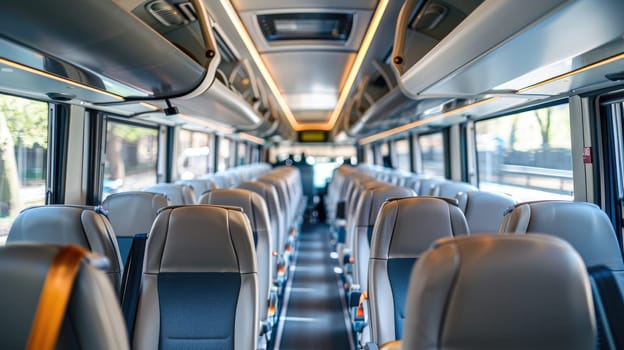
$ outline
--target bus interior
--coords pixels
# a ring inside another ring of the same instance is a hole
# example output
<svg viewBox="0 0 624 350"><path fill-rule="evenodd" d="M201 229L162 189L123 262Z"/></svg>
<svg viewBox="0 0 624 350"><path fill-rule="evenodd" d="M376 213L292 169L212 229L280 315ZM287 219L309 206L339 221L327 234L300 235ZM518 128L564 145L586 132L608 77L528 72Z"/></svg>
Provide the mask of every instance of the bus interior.
<svg viewBox="0 0 624 350"><path fill-rule="evenodd" d="M0 349L406 349L624 349L624 233L624 0L79 0L33 1L5 0L0 16L0 291Z"/></svg>

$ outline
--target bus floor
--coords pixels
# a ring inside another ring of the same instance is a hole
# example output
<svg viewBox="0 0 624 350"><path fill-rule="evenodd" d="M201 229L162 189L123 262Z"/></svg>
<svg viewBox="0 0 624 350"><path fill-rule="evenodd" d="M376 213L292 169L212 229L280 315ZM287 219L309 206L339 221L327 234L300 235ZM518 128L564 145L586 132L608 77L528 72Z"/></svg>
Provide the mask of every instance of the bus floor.
<svg viewBox="0 0 624 350"><path fill-rule="evenodd" d="M337 260L330 258L329 228L325 224L305 224L302 229L298 239L298 245L291 269L291 275L286 288L280 323L278 328L274 350L307 349L324 349L328 350L337 349L344 350L353 349L353 342L347 328L348 322L343 293L341 291L337 270Z"/></svg>

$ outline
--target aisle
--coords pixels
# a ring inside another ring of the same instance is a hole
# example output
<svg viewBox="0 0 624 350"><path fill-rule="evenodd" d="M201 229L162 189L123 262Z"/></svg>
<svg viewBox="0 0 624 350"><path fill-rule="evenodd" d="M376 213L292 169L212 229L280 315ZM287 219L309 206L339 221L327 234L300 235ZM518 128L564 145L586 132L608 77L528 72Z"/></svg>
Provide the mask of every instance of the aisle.
<svg viewBox="0 0 624 350"><path fill-rule="evenodd" d="M353 349L352 343L347 332L343 299L340 294L338 276L334 270L338 261L330 258L328 231L327 225L317 224L304 227L300 235L298 250L295 256L294 265L291 277L292 283L287 286L285 300L286 304L281 318L285 321L282 330L278 331L275 349L289 350L294 349L302 350L307 349L344 350Z"/></svg>

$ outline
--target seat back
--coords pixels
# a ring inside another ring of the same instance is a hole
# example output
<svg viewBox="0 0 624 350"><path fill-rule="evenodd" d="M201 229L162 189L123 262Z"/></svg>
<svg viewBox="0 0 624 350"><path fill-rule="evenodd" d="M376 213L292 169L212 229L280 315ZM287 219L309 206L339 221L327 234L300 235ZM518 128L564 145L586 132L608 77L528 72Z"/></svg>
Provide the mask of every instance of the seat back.
<svg viewBox="0 0 624 350"><path fill-rule="evenodd" d="M256 193L249 190L232 188L230 189L217 189L204 193L200 199L200 204L208 204L226 206L240 207L243 213L248 217L253 236L257 260L257 268L259 284L259 297L260 303L259 316L261 320L264 320L268 313L268 298L270 289L273 284L273 278L278 275L276 271L277 265L273 253L272 240L272 233L270 230L268 211L265 201Z"/></svg>
<svg viewBox="0 0 624 350"><path fill-rule="evenodd" d="M282 224L282 214L279 207L279 200L277 192L273 186L266 183L256 181L248 182L242 182L239 186L240 189L249 190L258 194L263 198L267 206L268 213L271 230L272 244L273 249L279 253L283 253L285 246L286 238L285 240L286 234L283 229Z"/></svg>
<svg viewBox="0 0 624 350"><path fill-rule="evenodd" d="M32 207L25 209L17 216L10 229L7 240L7 246L16 243L29 242L65 245L72 244L82 247L105 257L109 260L109 265L105 272L111 282L114 289L118 292L120 288L122 267L119 250L111 224L106 217L98 208L83 206L59 205Z"/></svg>
<svg viewBox="0 0 624 350"><path fill-rule="evenodd" d="M402 338L403 321L405 316L405 303L410 273L415 262L431 245L436 239L467 234L468 228L463 214L456 205L456 200L431 197L410 197L390 200L382 206L373 230L369 263L369 280L368 284L370 311L371 338L374 343L379 344Z"/></svg>
<svg viewBox="0 0 624 350"><path fill-rule="evenodd" d="M368 266L373 228L377 219L383 203L392 198L399 198L415 196L415 192L408 188L395 186L383 184L379 186L365 188L360 198L355 216L355 228L353 238L349 243L352 248L354 260L353 277L353 284L358 284L362 288L366 288L368 280Z"/></svg>
<svg viewBox="0 0 624 350"><path fill-rule="evenodd" d="M520 236L510 235L479 235L438 241L433 248L421 257L412 271L409 289L402 349L409 349L588 349L594 349L595 324L589 282L581 259L570 245L558 238L541 235Z"/></svg>
<svg viewBox="0 0 624 350"><path fill-rule="evenodd" d="M475 233L488 232L497 232L504 215L508 210L514 206L515 200L508 196L503 194L484 191L470 191L458 193L457 198L460 209L464 212L470 231Z"/></svg>
<svg viewBox="0 0 624 350"><path fill-rule="evenodd" d="M192 188L188 186L176 184L168 183L161 183L145 188L144 191L149 192L160 193L166 196L168 201L170 205L183 205L194 204L194 199L195 195Z"/></svg>
<svg viewBox="0 0 624 350"><path fill-rule="evenodd" d="M191 179L187 180L181 180L176 182L176 184L190 187L193 190L194 198L193 197L195 203L198 203L199 199L204 192L217 188L217 184L213 181L209 179ZM187 204L192 204L191 202Z"/></svg>
<svg viewBox="0 0 624 350"><path fill-rule="evenodd" d="M157 217L148 238L141 292L133 339L133 349L173 349L182 348L223 349L252 349L256 347L258 331L258 318L257 313L258 291L256 261L252 235L249 221L239 208L203 205L164 207Z"/></svg>
<svg viewBox="0 0 624 350"><path fill-rule="evenodd" d="M471 191L478 191L478 188L468 183L462 182L450 181L446 181L438 184L438 191L437 196L448 198L456 198L458 194Z"/></svg>
<svg viewBox="0 0 624 350"><path fill-rule="evenodd" d="M167 199L164 194L140 191L130 191L111 194L103 201L102 206L112 226L117 239L121 257L124 265L129 253L133 237L137 234L149 232L153 222L157 215L158 210L168 205Z"/></svg>
<svg viewBox="0 0 624 350"><path fill-rule="evenodd" d="M129 349L129 342L116 295L105 275L85 260L81 264L68 303L56 346L57 349L86 350ZM59 246L51 245L14 244L0 248L0 279L2 283L0 290L0 327L3 335L0 339L0 349L25 349L46 276L52 262L61 249Z"/></svg>
<svg viewBox="0 0 624 350"><path fill-rule="evenodd" d="M449 181L443 178L424 178L420 180L420 187L418 195L423 196L438 196L439 192L439 184Z"/></svg>

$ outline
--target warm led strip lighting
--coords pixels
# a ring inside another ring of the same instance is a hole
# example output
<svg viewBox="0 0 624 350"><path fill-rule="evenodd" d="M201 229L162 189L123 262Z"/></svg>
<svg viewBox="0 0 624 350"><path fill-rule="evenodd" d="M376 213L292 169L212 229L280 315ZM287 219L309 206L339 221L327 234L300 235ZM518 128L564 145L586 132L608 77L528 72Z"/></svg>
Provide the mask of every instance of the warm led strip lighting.
<svg viewBox="0 0 624 350"><path fill-rule="evenodd" d="M17 69L31 73L47 78L55 80L59 82L67 84L84 89L101 94L105 95L121 101L125 100L121 97L103 90L97 89L74 81L55 75L39 70L17 63L1 58L0 59L0 63Z"/></svg>
<svg viewBox="0 0 624 350"><path fill-rule="evenodd" d="M251 142L262 145L263 143L264 145L264 139L251 135L247 133L239 133L239 136L244 139Z"/></svg>
<svg viewBox="0 0 624 350"><path fill-rule="evenodd" d="M272 76L268 70L254 44L237 13L229 0L221 0L221 3L244 44L247 48L252 59L263 77L281 109L293 129L297 131L301 129L301 124L298 123L280 91Z"/></svg>
<svg viewBox="0 0 624 350"><path fill-rule="evenodd" d="M143 102L142 102L138 104L149 109L156 111L160 111L161 109L161 108L151 104Z"/></svg>
<svg viewBox="0 0 624 350"><path fill-rule="evenodd" d="M338 118L342 112L348 98L351 90L355 82L366 55L374 38L389 2L389 0L380 0L361 45L357 55L351 67L349 74L341 91L335 107L330 116L329 121L319 129L332 130L335 125Z"/></svg>
<svg viewBox="0 0 624 350"><path fill-rule="evenodd" d="M571 71L554 77L518 90L518 93L523 93L529 90L537 88L551 83L560 80L564 79L583 72L596 68L600 67L607 64L612 63L619 60L624 59L624 52L619 54L594 63Z"/></svg>
<svg viewBox="0 0 624 350"><path fill-rule="evenodd" d="M363 145L394 135L394 134L406 131L416 127L424 125L464 110L496 99L499 97L493 97L442 114L429 118L411 123L379 133L360 139L359 144ZM594 63L559 75L537 83L518 90L518 95L528 91L575 75L596 68L624 59L624 52Z"/></svg>
<svg viewBox="0 0 624 350"><path fill-rule="evenodd" d="M348 97L359 72L359 71L388 5L389 0L380 0L361 45L357 55L350 69L349 73L341 90L335 107L331 113L328 122L324 123L299 123L294 116L285 99L263 61L254 44L234 8L229 0L220 0L225 10L248 50L255 64L267 83L278 104L294 130L297 131L313 129L324 130L332 130L346 103Z"/></svg>
<svg viewBox="0 0 624 350"><path fill-rule="evenodd" d="M459 108L436 115L432 117L426 119L413 122L388 130L363 138L359 140L359 144L363 145L388 137L398 133L407 131L416 127L428 124L430 123L444 118L473 108L483 104L488 103L494 100L498 99L498 97L491 97Z"/></svg>
<svg viewBox="0 0 624 350"><path fill-rule="evenodd" d="M230 134L234 132L233 128L226 127L197 118L189 116L185 114L178 114L176 115L180 118L199 125L202 125L221 132L225 134Z"/></svg>

